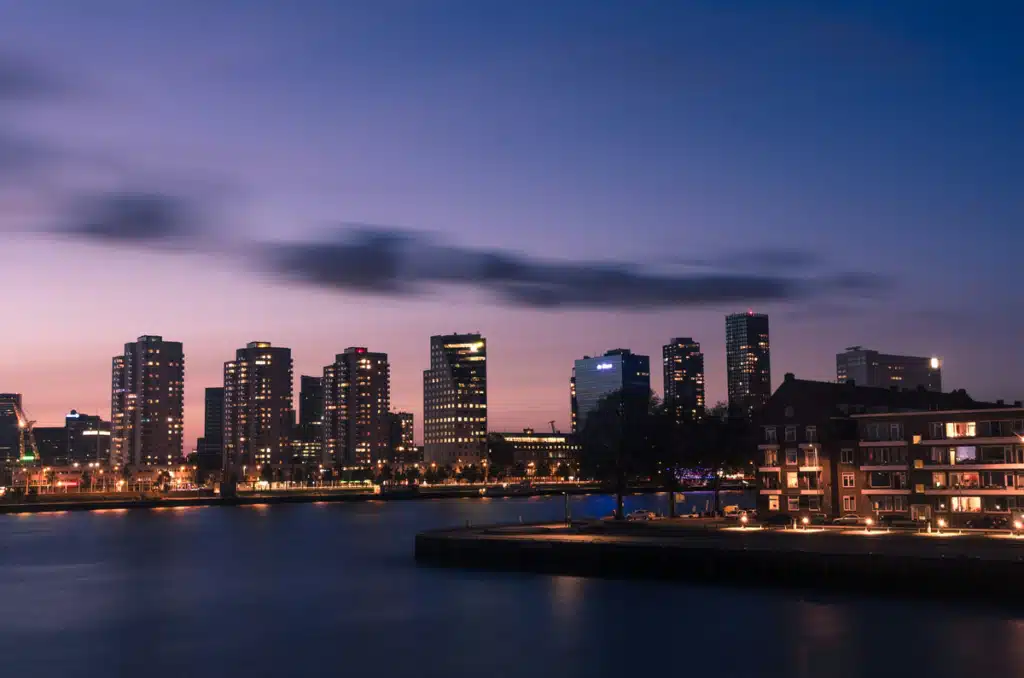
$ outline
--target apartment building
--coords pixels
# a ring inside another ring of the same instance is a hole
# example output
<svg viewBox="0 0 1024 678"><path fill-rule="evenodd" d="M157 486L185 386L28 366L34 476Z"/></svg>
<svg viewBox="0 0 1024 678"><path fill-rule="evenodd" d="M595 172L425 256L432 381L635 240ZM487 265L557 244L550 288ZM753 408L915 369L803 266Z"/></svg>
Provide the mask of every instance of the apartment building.
<svg viewBox="0 0 1024 678"><path fill-rule="evenodd" d="M995 526L1024 509L1024 409L1017 402L1013 408L998 403L986 409L950 409L938 411L881 413L854 415L860 438L853 456L857 464L841 469L843 511L876 516L894 515L920 521L942 522L951 526ZM843 452L850 459L850 449Z"/></svg>
<svg viewBox="0 0 1024 678"><path fill-rule="evenodd" d="M852 384L801 380L788 373L783 382L767 402L757 419L760 436L757 447L758 509L762 516L774 513L797 515L823 514L833 517L848 513L865 513L869 501L877 503L885 514L903 506L910 480L908 476L893 475L889 480L892 486L881 486L881 475L874 478L880 484L870 487L872 468L885 465L887 472L899 472L897 465L902 453L891 451L902 446L877 444L861 446L861 415L905 414L942 410L973 411L994 405L973 400L966 392L938 393L922 389L910 390L863 387ZM884 435L893 436L898 432L895 428ZM893 423L902 423L902 419L893 419Z"/></svg>

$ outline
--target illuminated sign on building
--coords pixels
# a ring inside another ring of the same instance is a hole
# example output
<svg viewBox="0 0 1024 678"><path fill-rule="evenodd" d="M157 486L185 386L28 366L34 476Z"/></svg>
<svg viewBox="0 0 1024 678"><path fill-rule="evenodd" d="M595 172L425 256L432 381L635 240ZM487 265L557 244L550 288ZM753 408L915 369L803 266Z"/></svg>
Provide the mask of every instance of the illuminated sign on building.
<svg viewBox="0 0 1024 678"><path fill-rule="evenodd" d="M613 369L613 366L614 367L612 363L601 363L596 366L597 371L598 370L606 370Z"/></svg>

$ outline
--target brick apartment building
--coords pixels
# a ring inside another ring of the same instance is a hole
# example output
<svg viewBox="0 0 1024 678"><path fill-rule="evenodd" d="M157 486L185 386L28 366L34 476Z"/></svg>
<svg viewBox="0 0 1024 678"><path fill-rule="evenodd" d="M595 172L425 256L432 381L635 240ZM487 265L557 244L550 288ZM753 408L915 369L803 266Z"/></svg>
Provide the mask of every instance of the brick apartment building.
<svg viewBox="0 0 1024 678"><path fill-rule="evenodd" d="M788 373L783 382L764 406L757 421L759 436L756 454L758 490L757 507L761 517L775 513L795 515L824 514L832 518L846 513L868 514L869 507L879 505L878 514L897 513L909 515L909 475L899 476L899 464L908 465L909 457L892 449L901 448L906 453L906 446L873 444L861 447L860 434L868 425L893 414L893 423L902 424L907 413L928 414L939 410L970 412L998 406L975 401L962 390L950 393L857 386L851 383L836 383L801 380ZM887 455L886 471L876 471L883 454ZM889 473L888 486L882 486L882 478L871 473Z"/></svg>
<svg viewBox="0 0 1024 678"><path fill-rule="evenodd" d="M899 412L855 415L860 437L854 458L855 465L841 463L839 469L843 510L855 511L861 515L895 515L938 524L940 520L951 526L996 526L1024 509L1024 409L1016 402L1014 407L995 407L980 410L967 408L922 412ZM842 452L849 459L849 450Z"/></svg>

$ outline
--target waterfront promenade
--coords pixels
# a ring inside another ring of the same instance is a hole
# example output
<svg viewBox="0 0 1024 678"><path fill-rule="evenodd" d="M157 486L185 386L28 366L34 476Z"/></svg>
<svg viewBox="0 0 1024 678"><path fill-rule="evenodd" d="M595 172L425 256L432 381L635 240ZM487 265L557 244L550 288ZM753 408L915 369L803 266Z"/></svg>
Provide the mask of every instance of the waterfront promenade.
<svg viewBox="0 0 1024 678"><path fill-rule="evenodd" d="M745 528L714 520L680 519L639 523L585 522L566 525L478 527L428 532L417 535L415 550L418 561L428 564L606 577L671 579L749 585L862 591L889 594L918 594L1000 600L1024 595L1024 539L1002 532L868 530L845 528L775 529Z"/></svg>

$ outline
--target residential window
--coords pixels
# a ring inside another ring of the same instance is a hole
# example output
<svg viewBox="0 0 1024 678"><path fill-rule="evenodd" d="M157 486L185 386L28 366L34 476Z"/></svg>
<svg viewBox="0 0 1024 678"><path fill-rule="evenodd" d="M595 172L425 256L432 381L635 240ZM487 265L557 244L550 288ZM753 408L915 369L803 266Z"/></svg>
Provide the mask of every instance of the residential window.
<svg viewBox="0 0 1024 678"><path fill-rule="evenodd" d="M977 472L950 472L949 479L950 486L954 489L975 489L980 488L980 474Z"/></svg>
<svg viewBox="0 0 1024 678"><path fill-rule="evenodd" d="M792 512L796 512L800 510L800 496L792 496L787 498L787 507L788 511Z"/></svg>
<svg viewBox="0 0 1024 678"><path fill-rule="evenodd" d="M932 487L935 489L943 489L947 487L947 476L945 472L932 472Z"/></svg>
<svg viewBox="0 0 1024 678"><path fill-rule="evenodd" d="M778 511L780 506L780 499L778 495L770 495L768 498L768 511Z"/></svg>
<svg viewBox="0 0 1024 678"><path fill-rule="evenodd" d="M799 487L799 476L797 472L789 472L786 474L787 480L787 488L791 489L795 489Z"/></svg>
<svg viewBox="0 0 1024 678"><path fill-rule="evenodd" d="M843 448L840 453L840 459L841 463L848 464L854 464L854 450L851 448Z"/></svg>
<svg viewBox="0 0 1024 678"><path fill-rule="evenodd" d="M1006 500L1010 498L998 497L983 497L983 507L985 512L1009 512L1009 506Z"/></svg>
<svg viewBox="0 0 1024 678"><path fill-rule="evenodd" d="M982 506L981 497L969 497L953 496L951 500L952 511L959 513L977 513L982 511Z"/></svg>
<svg viewBox="0 0 1024 678"><path fill-rule="evenodd" d="M876 488L892 488L892 474L887 472L873 472L869 474L869 487Z"/></svg>
<svg viewBox="0 0 1024 678"><path fill-rule="evenodd" d="M955 438L976 437L976 422L947 422L945 425L945 433L947 438Z"/></svg>
<svg viewBox="0 0 1024 678"><path fill-rule="evenodd" d="M765 441L768 443L777 443L777 432L776 427L772 426L773 427L765 427Z"/></svg>
<svg viewBox="0 0 1024 678"><path fill-rule="evenodd" d="M778 466L778 451L773 449L769 450L764 450L764 466L769 467L774 467Z"/></svg>
<svg viewBox="0 0 1024 678"><path fill-rule="evenodd" d="M797 438L796 435L796 426L786 426L785 431L785 442L795 442Z"/></svg>
<svg viewBox="0 0 1024 678"><path fill-rule="evenodd" d="M816 426L807 426L805 430L805 434L807 442L817 442L817 430Z"/></svg>
<svg viewBox="0 0 1024 678"><path fill-rule="evenodd" d="M889 440L897 441L903 439L903 425L900 423L892 423L889 427Z"/></svg>
<svg viewBox="0 0 1024 678"><path fill-rule="evenodd" d="M777 472L771 473L761 473L761 489L780 489L779 476Z"/></svg>
<svg viewBox="0 0 1024 678"><path fill-rule="evenodd" d="M856 487L855 478L855 473L842 473L842 488L852 488Z"/></svg>
<svg viewBox="0 0 1024 678"><path fill-rule="evenodd" d="M942 422L931 422L929 425L929 438L935 440L939 440L944 438L943 431L944 427Z"/></svg>
<svg viewBox="0 0 1024 678"><path fill-rule="evenodd" d="M804 466L815 467L819 465L819 461L817 449L804 449Z"/></svg>
<svg viewBox="0 0 1024 678"><path fill-rule="evenodd" d="M843 511L847 513L856 512L857 508L856 495L844 495L842 498L842 503Z"/></svg>
<svg viewBox="0 0 1024 678"><path fill-rule="evenodd" d="M954 449L953 456L955 464L969 464L977 462L977 448L973 446L959 446Z"/></svg>
<svg viewBox="0 0 1024 678"><path fill-rule="evenodd" d="M808 497L808 507L810 511L821 511L821 497L814 495Z"/></svg>
<svg viewBox="0 0 1024 678"><path fill-rule="evenodd" d="M1014 478L1013 474L1002 471L986 471L981 474L982 487L985 489L1003 489L1012 488L1014 483Z"/></svg>
<svg viewBox="0 0 1024 678"><path fill-rule="evenodd" d="M1006 463L1008 455L1008 451L1012 448L996 447L981 447L981 461L984 463Z"/></svg>
<svg viewBox="0 0 1024 678"><path fill-rule="evenodd" d="M786 448L786 461L787 465L798 465L798 448Z"/></svg>

